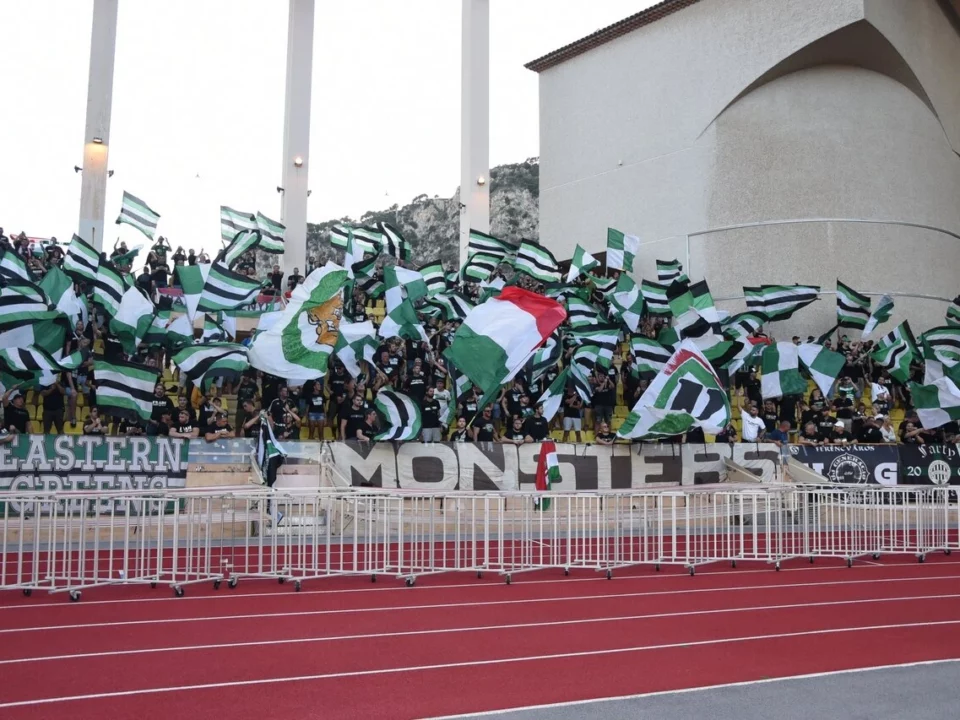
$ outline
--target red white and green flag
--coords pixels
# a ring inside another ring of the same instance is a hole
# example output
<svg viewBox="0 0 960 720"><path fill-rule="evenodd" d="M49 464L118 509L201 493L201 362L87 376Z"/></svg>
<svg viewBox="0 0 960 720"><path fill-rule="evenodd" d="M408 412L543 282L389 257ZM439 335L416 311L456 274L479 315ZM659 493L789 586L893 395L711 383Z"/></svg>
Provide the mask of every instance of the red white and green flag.
<svg viewBox="0 0 960 720"><path fill-rule="evenodd" d="M553 484L560 481L560 475L556 447L554 441L546 441L541 444L535 480L537 491L546 492L551 490ZM541 511L548 510L551 502L549 497L537 498L535 505Z"/></svg>
<svg viewBox="0 0 960 720"><path fill-rule="evenodd" d="M513 286L504 288L500 295L476 306L468 313L444 355L486 395L513 377L531 358L536 350L566 318L566 311L554 300Z"/></svg>

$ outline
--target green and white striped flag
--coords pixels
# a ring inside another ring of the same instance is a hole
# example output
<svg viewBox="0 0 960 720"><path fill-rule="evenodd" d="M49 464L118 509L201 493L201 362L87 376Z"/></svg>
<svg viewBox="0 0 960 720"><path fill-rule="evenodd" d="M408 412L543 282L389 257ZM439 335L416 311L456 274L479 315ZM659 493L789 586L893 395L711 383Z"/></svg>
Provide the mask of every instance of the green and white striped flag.
<svg viewBox="0 0 960 720"><path fill-rule="evenodd" d="M571 356L569 368L570 372L569 379L585 404L592 400L593 392L593 385L590 381L593 373L599 362L600 348L593 345L582 345L575 350Z"/></svg>
<svg viewBox="0 0 960 720"><path fill-rule="evenodd" d="M334 351L339 335L339 328L343 311L343 288L347 280L347 271L331 262L309 274L303 283L295 288L279 320L267 330L257 335L250 346L249 361L253 367L285 379L292 383L319 378L326 374L330 356Z"/></svg>
<svg viewBox="0 0 960 720"><path fill-rule="evenodd" d="M747 310L765 313L771 321L779 321L789 319L795 312L817 300L820 290L820 286L794 285L764 285L757 287L743 287Z"/></svg>
<svg viewBox="0 0 960 720"><path fill-rule="evenodd" d="M230 242L241 232L248 233L254 233L257 229L256 217L252 214L238 211L226 206L220 206L221 232L221 237L223 241Z"/></svg>
<svg viewBox="0 0 960 720"><path fill-rule="evenodd" d="M598 356L597 361L602 368L609 368L618 345L620 333L620 326L615 324L602 324L569 331L566 335L572 338L580 345L591 345L598 348Z"/></svg>
<svg viewBox="0 0 960 720"><path fill-rule="evenodd" d="M135 354L139 346L143 340L155 317L155 306L143 293L138 287L131 287L124 292L115 314L109 323L110 330L121 344L124 352L129 355Z"/></svg>
<svg viewBox="0 0 960 720"><path fill-rule="evenodd" d="M376 329L370 320L358 323L341 322L339 326L339 333L334 350L336 355L352 377L357 378L361 372L360 363L364 361L372 365L379 342L376 337Z"/></svg>
<svg viewBox="0 0 960 720"><path fill-rule="evenodd" d="M559 410L564 396L569 374L569 368L564 368L557 376L540 398L538 404L543 405L543 417L549 423Z"/></svg>
<svg viewBox="0 0 960 720"><path fill-rule="evenodd" d="M10 249L0 250L0 275L17 279L32 281L32 276L22 256Z"/></svg>
<svg viewBox="0 0 960 720"><path fill-rule="evenodd" d="M396 441L415 440L419 435L421 428L421 417L419 408L416 402L405 394L390 390L381 390L377 395L374 402L375 408L382 421L384 430L375 437L375 441Z"/></svg>
<svg viewBox="0 0 960 720"><path fill-rule="evenodd" d="M907 383L910 375L910 366L917 354L917 347L916 342L908 322L904 321L892 331L877 341L871 357L876 364L886 370L895 379L902 383Z"/></svg>
<svg viewBox="0 0 960 720"><path fill-rule="evenodd" d="M639 287L633 279L626 273L621 273L615 289L609 296L610 312L616 317L632 332L636 332L642 315L644 304L643 297Z"/></svg>
<svg viewBox="0 0 960 720"><path fill-rule="evenodd" d="M435 307L441 312L444 320L448 321L463 320L474 306L461 295L452 291L438 294L428 298L425 303L427 307Z"/></svg>
<svg viewBox="0 0 960 720"><path fill-rule="evenodd" d="M508 260L516 251L516 247L505 241L474 229L470 229L468 243L468 258L476 254L481 254L497 258L501 261Z"/></svg>
<svg viewBox="0 0 960 720"><path fill-rule="evenodd" d="M384 276L387 313L380 324L379 335L384 338L399 337L412 340L427 341L427 336L410 298L403 297L405 282L408 278L400 278L404 269L393 266L386 266L384 270ZM419 280L420 289L425 295L426 289L421 277L414 271L404 271L416 275Z"/></svg>
<svg viewBox="0 0 960 720"><path fill-rule="evenodd" d="M588 280L594 287L596 291L605 297L615 289L617 282L617 278L609 278L595 275L591 273L586 274Z"/></svg>
<svg viewBox="0 0 960 720"><path fill-rule="evenodd" d="M188 315L193 319L199 313L215 313L225 310L231 310L252 303L260 293L263 285L231 270L222 260L218 259L211 264L201 264L179 267L179 273Z"/></svg>
<svg viewBox="0 0 960 720"><path fill-rule="evenodd" d="M488 280L497 268L505 260L501 256L484 253L475 253L468 258L461 271L462 278L468 282L480 282Z"/></svg>
<svg viewBox="0 0 960 720"><path fill-rule="evenodd" d="M93 303L103 309L108 316L113 317L117 314L123 296L127 287L122 275L115 265L101 255L94 282Z"/></svg>
<svg viewBox="0 0 960 720"><path fill-rule="evenodd" d="M516 375L534 355L536 350L565 319L566 314L558 302L513 286L505 288L499 297L491 299L471 310L458 330L450 346L444 351L444 357L455 364L458 369L469 377L485 396Z"/></svg>
<svg viewBox="0 0 960 720"><path fill-rule="evenodd" d="M529 376L531 381L535 381L545 374L549 370L558 364L562 356L563 350L560 341L559 331L554 331L535 352L529 366Z"/></svg>
<svg viewBox="0 0 960 720"><path fill-rule="evenodd" d="M625 438L647 438L668 437L683 434L695 427L700 427L707 433L717 433L730 422L730 408L729 399L718 377L706 358L691 340L684 340L636 403L618 432L618 436Z"/></svg>
<svg viewBox="0 0 960 720"><path fill-rule="evenodd" d="M217 317L205 313L203 327L201 333L200 342L210 343L211 342L228 342L230 339L230 334Z"/></svg>
<svg viewBox="0 0 960 720"><path fill-rule="evenodd" d="M39 284L40 289L44 291L50 304L69 317L75 323L79 317L85 322L88 313L85 301L78 298L74 289L72 280L58 267L52 266L47 272Z"/></svg>
<svg viewBox="0 0 960 720"><path fill-rule="evenodd" d="M147 347L161 347L165 346L167 337L167 326L171 323L172 311L168 309L162 309L155 312L142 338L141 345Z"/></svg>
<svg viewBox="0 0 960 720"><path fill-rule="evenodd" d="M960 390L951 378L946 376L940 378L931 384L920 385L915 383L909 383L912 401L923 427L930 429L939 427L952 421L960 420Z"/></svg>
<svg viewBox="0 0 960 720"><path fill-rule="evenodd" d="M586 273L601 265L598 261L578 244L575 249L570 265L566 279L566 283L571 283L581 275Z"/></svg>
<svg viewBox="0 0 960 720"><path fill-rule="evenodd" d="M10 375L18 379L38 380L42 376L54 375L60 372L76 370L82 363L84 358L80 352L73 353L65 358L58 359L42 348L34 346L23 348L5 348L0 351L0 372Z"/></svg>
<svg viewBox="0 0 960 720"><path fill-rule="evenodd" d="M599 311L595 307L576 295L569 298L566 304L568 322L571 327L578 328L590 326L602 322L602 318Z"/></svg>
<svg viewBox="0 0 960 720"><path fill-rule="evenodd" d="M410 255L409 245L396 227L389 223L383 222L377 222L377 228L381 235L380 249L381 254L394 258L399 261L406 260Z"/></svg>
<svg viewBox="0 0 960 720"><path fill-rule="evenodd" d="M677 260L662 261L658 259L656 262L658 278L659 282L669 287L674 282L688 283L690 281L683 272L683 265Z"/></svg>
<svg viewBox="0 0 960 720"><path fill-rule="evenodd" d="M837 318L839 327L860 330L864 329L870 316L870 302L869 298L859 293L837 279Z"/></svg>
<svg viewBox="0 0 960 720"><path fill-rule="evenodd" d="M641 281L641 291L647 306L647 311L653 315L670 315L670 308L667 295L668 287L660 284L645 280Z"/></svg>
<svg viewBox="0 0 960 720"><path fill-rule="evenodd" d="M804 343L799 346L799 358L809 372L812 378L825 397L829 396L832 386L840 374L845 363L845 359L843 355L812 343Z"/></svg>
<svg viewBox="0 0 960 720"><path fill-rule="evenodd" d="M946 323L950 326L960 326L960 297L959 295L948 307L946 314Z"/></svg>
<svg viewBox="0 0 960 720"><path fill-rule="evenodd" d="M947 374L960 364L960 327L940 326L929 330L920 337L923 344L927 370L925 383L929 383L946 373L942 369L947 368Z"/></svg>
<svg viewBox="0 0 960 720"><path fill-rule="evenodd" d="M630 340L631 351L635 359L637 372L641 375L654 375L661 371L672 355L672 351L654 340L637 335Z"/></svg>
<svg viewBox="0 0 960 720"><path fill-rule="evenodd" d="M227 267L232 269L235 264L245 253L258 249L261 243L261 236L254 230L252 231L243 231L239 233L234 237L230 239L228 246L223 249L220 254L220 259Z"/></svg>
<svg viewBox="0 0 960 720"><path fill-rule="evenodd" d="M100 259L100 253L75 233L68 245L62 265L63 271L76 282L93 283L95 281Z"/></svg>
<svg viewBox="0 0 960 720"><path fill-rule="evenodd" d="M166 329L165 345L169 350L174 350L183 345L193 343L195 338L194 329L189 317L185 313L167 324Z"/></svg>
<svg viewBox="0 0 960 720"><path fill-rule="evenodd" d="M607 235L607 246L606 265L608 269L633 271L633 261L639 249L639 238L633 235L629 235L612 228L608 228Z"/></svg>
<svg viewBox="0 0 960 720"><path fill-rule="evenodd" d="M691 323L681 323L680 318L691 310L697 310L696 315L708 323L712 327L719 328L720 318L706 280L702 280L692 284L677 281L668 287L667 297L671 312L677 320L677 324L683 326Z"/></svg>
<svg viewBox="0 0 960 720"><path fill-rule="evenodd" d="M229 381L236 381L249 366L248 357L248 348L242 345L223 342L210 342L189 345L178 351L172 358L173 362L190 381L199 386L205 391L216 377Z"/></svg>
<svg viewBox="0 0 960 720"><path fill-rule="evenodd" d="M516 271L527 275L543 283L559 282L561 276L554 255L546 248L530 240L522 240L513 264Z"/></svg>
<svg viewBox="0 0 960 720"><path fill-rule="evenodd" d="M137 246L125 253L114 255L109 259L118 269L129 270L134 260L138 255L143 246L142 244Z"/></svg>
<svg viewBox="0 0 960 720"><path fill-rule="evenodd" d="M768 320L767 316L763 313L747 311L730 317L722 321L721 328L724 335L733 340L740 340L748 338L760 330Z"/></svg>
<svg viewBox="0 0 960 720"><path fill-rule="evenodd" d="M153 241L160 215L154 211L141 200L128 192L124 191L122 200L121 211L117 219L116 224L126 223L133 226Z"/></svg>
<svg viewBox="0 0 960 720"><path fill-rule="evenodd" d="M256 214L256 225L261 237L260 241L259 250L268 253L279 254L284 252L284 244L285 226L279 222L271 219L259 212Z"/></svg>
<svg viewBox="0 0 960 720"><path fill-rule="evenodd" d="M121 418L148 420L151 416L153 408L154 389L159 379L159 370L134 363L119 361L109 361L94 358L94 377L97 390L96 394L97 406L104 414Z"/></svg>
<svg viewBox="0 0 960 720"><path fill-rule="evenodd" d="M891 317L894 307L894 301L889 295L885 295L880 298L877 306L869 318L863 330L863 334L861 339L865 339L871 333L881 324L887 322Z"/></svg>
<svg viewBox="0 0 960 720"><path fill-rule="evenodd" d="M761 394L764 399L782 397L790 395L803 394L806 388L806 382L801 375L799 369L799 348L791 342L780 342L767 345L763 350L761 358Z"/></svg>
<svg viewBox="0 0 960 720"><path fill-rule="evenodd" d="M419 270L427 289L427 296L434 296L447 290L447 284L445 272L441 261L437 259L422 265Z"/></svg>

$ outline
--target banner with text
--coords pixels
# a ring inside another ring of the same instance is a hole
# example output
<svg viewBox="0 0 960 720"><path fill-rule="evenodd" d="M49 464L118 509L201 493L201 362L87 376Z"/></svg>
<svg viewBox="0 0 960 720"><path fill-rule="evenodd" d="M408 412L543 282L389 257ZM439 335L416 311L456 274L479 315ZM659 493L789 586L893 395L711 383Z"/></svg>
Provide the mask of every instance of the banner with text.
<svg viewBox="0 0 960 720"><path fill-rule="evenodd" d="M789 449L792 457L833 482L856 484L869 484L896 485L898 481L898 447L891 445L810 446L791 445Z"/></svg>
<svg viewBox="0 0 960 720"><path fill-rule="evenodd" d="M901 484L913 484L960 485L960 447L953 444L903 445L899 447L901 475Z"/></svg>

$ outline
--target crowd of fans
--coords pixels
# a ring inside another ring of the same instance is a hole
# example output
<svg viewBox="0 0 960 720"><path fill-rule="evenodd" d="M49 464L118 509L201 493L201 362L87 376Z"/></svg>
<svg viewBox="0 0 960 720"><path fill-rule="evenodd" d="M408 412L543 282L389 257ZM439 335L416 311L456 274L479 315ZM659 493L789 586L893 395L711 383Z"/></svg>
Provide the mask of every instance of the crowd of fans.
<svg viewBox="0 0 960 720"><path fill-rule="evenodd" d="M393 338L382 342L372 363L363 363L360 377L352 378L335 356L327 377L295 386L251 368L234 381L221 378L205 391L195 388L170 365L169 354L160 348L142 348L135 360L165 371L166 384L158 384L151 419L146 422L105 418L96 411L96 380L91 358L79 368L30 393L41 432L199 437L209 440L238 436L253 437L258 433L261 413L271 421L277 440L301 439L370 440L379 432L374 402L383 388L404 392L421 408L422 441L534 443L552 436L567 441L614 444L618 424L647 388L653 374L640 372L624 335L620 355L609 368L596 367L590 378L592 398L585 402L572 385L567 387L557 414L548 422L539 400L578 347L572 337L562 333L562 355L558 364L534 380L523 371L484 408L476 388L456 397L443 356L461 323L423 314L421 318L429 340L423 342ZM715 438L716 442L762 442L813 444L952 442L958 433L954 423L932 430L923 428L910 406L909 391L871 361L872 342L857 343L841 337L837 348L847 359L842 375L826 398L815 388L809 394L763 400L756 366L746 365L730 379L735 420ZM176 268L210 260L203 254L172 247L162 237L150 250L136 282L147 293L178 284ZM124 355L100 316L95 315L85 324L79 323L67 339L66 352L96 349L109 358ZM22 235L9 239L0 232L0 242L28 258L37 275L62 262L63 251L54 238L43 246ZM365 293L381 280L377 277L355 284L343 312L351 321L382 320L384 310ZM2 395L7 432L28 432L30 419L25 389L14 385ZM276 295L287 294L304 280L297 267L286 279L276 264L264 283ZM655 340L666 321L654 315L643 318L639 333ZM699 443L715 440L696 429L660 442ZM596 308L604 307L604 297L582 279L577 283ZM485 288L468 282L459 288L466 299L480 301ZM255 259L248 252L234 268L247 276L256 273ZM517 283L530 290L544 292L544 286L523 275ZM904 421L896 428L889 417L893 408L905 409ZM122 242L110 254L116 259L130 253ZM771 340L760 331L749 340L760 343ZM912 368L914 379L922 379L922 362ZM309 257L305 272L318 267L317 257ZM89 415L77 412L82 405L90 408ZM90 291L78 284L79 293Z"/></svg>

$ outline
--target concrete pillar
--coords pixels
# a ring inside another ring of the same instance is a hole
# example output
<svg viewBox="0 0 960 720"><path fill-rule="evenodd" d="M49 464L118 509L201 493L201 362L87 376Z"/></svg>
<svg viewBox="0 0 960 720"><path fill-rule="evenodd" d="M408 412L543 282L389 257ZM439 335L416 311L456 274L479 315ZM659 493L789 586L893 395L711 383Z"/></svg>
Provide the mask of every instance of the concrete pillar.
<svg viewBox="0 0 960 720"><path fill-rule="evenodd" d="M461 93L461 174L460 192L461 212L460 237L460 258L461 266L465 261L470 227L489 233L489 0L462 0Z"/></svg>
<svg viewBox="0 0 960 720"><path fill-rule="evenodd" d="M118 0L94 0L85 127L78 235L99 249L103 247L104 222L108 163L108 155L118 9Z"/></svg>
<svg viewBox="0 0 960 720"><path fill-rule="evenodd" d="M288 276L296 266L301 274L305 274L310 124L314 22L314 0L289 0L283 154L282 163L282 186L281 221L286 227L283 267Z"/></svg>

